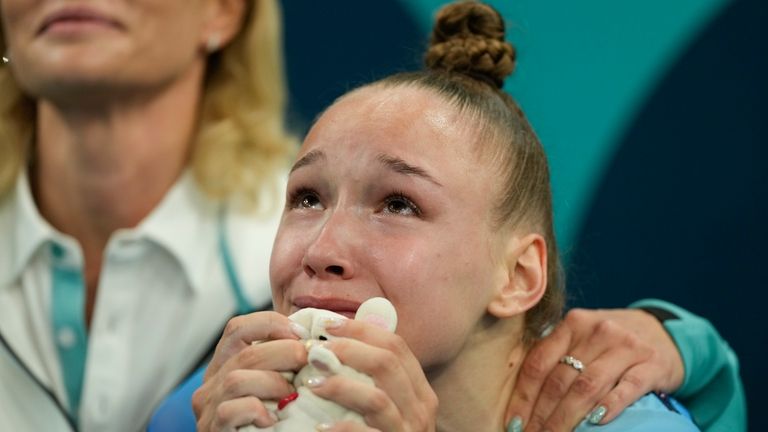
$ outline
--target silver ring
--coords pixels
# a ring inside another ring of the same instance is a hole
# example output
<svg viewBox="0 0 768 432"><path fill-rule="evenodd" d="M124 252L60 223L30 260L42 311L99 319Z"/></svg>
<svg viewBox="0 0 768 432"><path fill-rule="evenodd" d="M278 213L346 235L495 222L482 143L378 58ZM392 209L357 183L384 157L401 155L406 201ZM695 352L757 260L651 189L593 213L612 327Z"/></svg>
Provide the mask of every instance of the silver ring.
<svg viewBox="0 0 768 432"><path fill-rule="evenodd" d="M566 355L559 361L562 363L570 366L580 373L584 371L585 367L582 361L579 360L570 355Z"/></svg>

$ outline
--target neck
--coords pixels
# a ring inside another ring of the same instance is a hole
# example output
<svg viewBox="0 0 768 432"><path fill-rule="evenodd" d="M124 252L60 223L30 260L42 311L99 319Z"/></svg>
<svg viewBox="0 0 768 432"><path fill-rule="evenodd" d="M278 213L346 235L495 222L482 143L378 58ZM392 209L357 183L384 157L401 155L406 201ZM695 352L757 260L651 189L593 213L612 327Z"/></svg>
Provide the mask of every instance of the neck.
<svg viewBox="0 0 768 432"><path fill-rule="evenodd" d="M38 105L34 164L30 174L36 202L43 217L59 230L74 237L84 250L86 283L93 298L104 248L111 234L117 229L134 227L159 203L183 170L189 156L201 92L202 70L202 65L155 92L131 98L120 97L80 106L41 100Z"/></svg>
<svg viewBox="0 0 768 432"><path fill-rule="evenodd" d="M461 352L450 364L428 374L428 378L439 399L437 429L444 432L465 431L506 431L505 415L520 365L527 349L521 341L522 333L522 319L505 319L486 325L484 329L475 332Z"/></svg>

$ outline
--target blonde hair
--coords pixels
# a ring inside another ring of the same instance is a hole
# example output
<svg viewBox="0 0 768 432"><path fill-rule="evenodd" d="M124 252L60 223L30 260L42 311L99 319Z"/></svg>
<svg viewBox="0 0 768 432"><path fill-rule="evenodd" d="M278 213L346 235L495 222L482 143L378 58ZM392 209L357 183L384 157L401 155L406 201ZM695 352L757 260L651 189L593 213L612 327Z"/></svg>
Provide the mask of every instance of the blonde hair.
<svg viewBox="0 0 768 432"><path fill-rule="evenodd" d="M281 39L281 19L280 10L276 0L247 0L248 8L241 30L229 44L209 57L197 133L192 144L191 169L200 188L212 199L238 198L238 202L253 206L273 199L278 191L279 172L285 167L296 148L296 138L286 132L284 125L286 98ZM13 187L21 169L30 162L35 124L35 102L21 91L9 68L0 66L0 145L0 199ZM0 31L0 52L5 53L6 47L4 37Z"/></svg>

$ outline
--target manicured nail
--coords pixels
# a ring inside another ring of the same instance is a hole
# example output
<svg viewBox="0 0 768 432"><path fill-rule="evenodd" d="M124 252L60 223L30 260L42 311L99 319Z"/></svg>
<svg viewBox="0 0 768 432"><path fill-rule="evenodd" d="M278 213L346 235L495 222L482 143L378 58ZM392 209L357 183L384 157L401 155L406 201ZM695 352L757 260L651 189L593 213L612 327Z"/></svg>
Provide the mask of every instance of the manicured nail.
<svg viewBox="0 0 768 432"><path fill-rule="evenodd" d="M305 328L297 323L291 321L290 325L290 329L292 333L301 339L309 339L310 335L309 331Z"/></svg>
<svg viewBox="0 0 768 432"><path fill-rule="evenodd" d="M320 432L325 431L331 430L333 427L333 423L320 423L315 426L316 431Z"/></svg>
<svg viewBox="0 0 768 432"><path fill-rule="evenodd" d="M605 416L607 412L607 408L601 404L593 410L587 417L587 421L591 424L596 425L600 423Z"/></svg>
<svg viewBox="0 0 768 432"><path fill-rule="evenodd" d="M315 376L308 378L306 381L306 385L309 387L318 387L324 383L326 379L324 376Z"/></svg>
<svg viewBox="0 0 768 432"><path fill-rule="evenodd" d="M330 318L326 318L322 319L321 324L323 328L329 329L338 328L342 326L346 320L347 319L341 318L337 318L334 317Z"/></svg>
<svg viewBox="0 0 768 432"><path fill-rule="evenodd" d="M514 416L508 426L507 431L508 432L522 432L522 424L523 426L522 418L519 416Z"/></svg>

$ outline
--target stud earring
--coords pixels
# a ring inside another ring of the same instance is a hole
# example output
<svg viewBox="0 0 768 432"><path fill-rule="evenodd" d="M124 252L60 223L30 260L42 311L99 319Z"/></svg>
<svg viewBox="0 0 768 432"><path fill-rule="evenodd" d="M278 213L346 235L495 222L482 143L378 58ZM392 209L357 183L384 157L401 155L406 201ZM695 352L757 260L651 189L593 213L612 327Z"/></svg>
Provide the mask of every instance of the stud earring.
<svg viewBox="0 0 768 432"><path fill-rule="evenodd" d="M2 55L2 62L3 64L7 64L11 62L10 54L6 52L6 53Z"/></svg>
<svg viewBox="0 0 768 432"><path fill-rule="evenodd" d="M212 53L218 50L219 50L221 42L220 36L218 34L214 34L210 36L209 37L206 43L206 50L208 53Z"/></svg>

